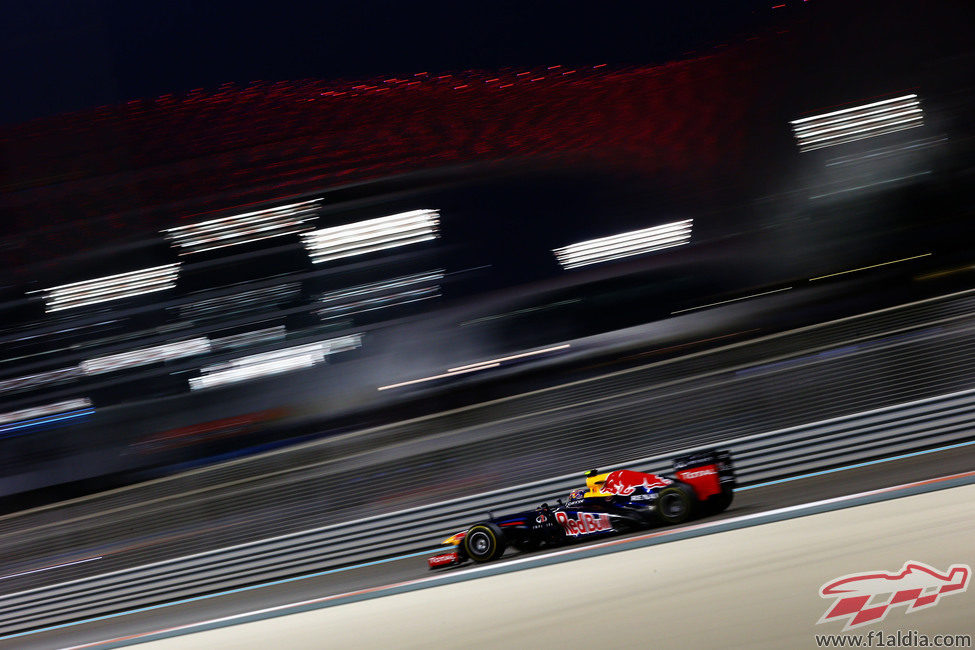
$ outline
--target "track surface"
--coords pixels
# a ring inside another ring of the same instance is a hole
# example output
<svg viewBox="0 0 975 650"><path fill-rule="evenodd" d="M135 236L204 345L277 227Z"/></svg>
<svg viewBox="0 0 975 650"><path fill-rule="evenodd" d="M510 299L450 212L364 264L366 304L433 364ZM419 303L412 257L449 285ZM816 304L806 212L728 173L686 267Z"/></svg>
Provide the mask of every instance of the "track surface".
<svg viewBox="0 0 975 650"><path fill-rule="evenodd" d="M452 584L167 638L145 645L152 650L286 647L425 648L445 645L478 648L516 647L615 648L816 648L818 635L841 635L846 619L817 622L838 600L819 596L821 586L845 575L898 570L910 561L922 561L942 572L953 564L972 564L974 558L970 543L975 527L965 508L975 497L975 485L967 485L686 540L676 544L641 548ZM932 606L908 613L907 602L887 608L885 618L844 634L847 641L875 634L959 635L971 643L975 628L971 615L975 593L958 591L941 596ZM891 598L878 595L875 604Z"/></svg>
<svg viewBox="0 0 975 650"><path fill-rule="evenodd" d="M226 594L180 604L89 622L0 642L0 648L46 648L70 646L191 623L293 602L430 576L423 556L400 559L342 570L320 576ZM743 491L739 493L733 506L723 517L743 515L951 474L975 469L975 445L931 453ZM503 561L519 556L510 552ZM456 531L444 531L445 536Z"/></svg>

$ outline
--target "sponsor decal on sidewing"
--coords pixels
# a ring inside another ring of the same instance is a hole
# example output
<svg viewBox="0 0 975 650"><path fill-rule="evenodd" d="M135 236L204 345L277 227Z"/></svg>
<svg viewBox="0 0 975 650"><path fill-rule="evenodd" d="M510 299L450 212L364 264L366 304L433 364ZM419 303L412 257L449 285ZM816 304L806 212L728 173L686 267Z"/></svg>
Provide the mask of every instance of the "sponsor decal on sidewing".
<svg viewBox="0 0 975 650"><path fill-rule="evenodd" d="M715 469L711 468L708 468L700 470L685 471L680 473L680 477L688 479L693 479L708 476L716 475L717 473Z"/></svg>
<svg viewBox="0 0 975 650"><path fill-rule="evenodd" d="M455 552L439 554L428 558L428 564L429 568L434 568L454 564L460 562L459 554Z"/></svg>
<svg viewBox="0 0 975 650"><path fill-rule="evenodd" d="M569 517L565 512L555 512L556 519L563 527L567 535L572 536L586 535L604 531L612 530L612 525L608 516L604 514L579 513L578 518Z"/></svg>

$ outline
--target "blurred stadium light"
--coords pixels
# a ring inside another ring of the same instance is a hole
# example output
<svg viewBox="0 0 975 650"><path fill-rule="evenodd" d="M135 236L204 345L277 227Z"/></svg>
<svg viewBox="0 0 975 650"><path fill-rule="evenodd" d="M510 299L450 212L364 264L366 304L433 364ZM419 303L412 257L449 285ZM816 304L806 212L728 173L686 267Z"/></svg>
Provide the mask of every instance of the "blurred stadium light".
<svg viewBox="0 0 975 650"><path fill-rule="evenodd" d="M242 291L229 295L206 299L188 303L179 307L180 317L186 319L224 318L229 315L236 314L273 307L292 300L299 295L302 286L297 281L284 284Z"/></svg>
<svg viewBox="0 0 975 650"><path fill-rule="evenodd" d="M946 136L924 138L913 140L908 143L882 147L874 149L865 154L847 155L837 157L829 160L825 163L825 167L848 165L900 157L919 151L931 148L948 141Z"/></svg>
<svg viewBox="0 0 975 650"><path fill-rule="evenodd" d="M916 94L907 95L795 120L790 122L801 152L805 152L923 126L923 113Z"/></svg>
<svg viewBox="0 0 975 650"><path fill-rule="evenodd" d="M47 312L51 312L78 307L175 288L180 263L170 264L62 285L44 289Z"/></svg>
<svg viewBox="0 0 975 650"><path fill-rule="evenodd" d="M273 327L212 339L211 346L214 351L238 348L283 339L286 335L286 328L283 326L275 326Z"/></svg>
<svg viewBox="0 0 975 650"><path fill-rule="evenodd" d="M179 251L180 255L203 252L236 245L254 242L275 237L303 232L312 228L309 222L317 218L317 211L322 199L314 199L308 201L241 214L163 230L163 234Z"/></svg>
<svg viewBox="0 0 975 650"><path fill-rule="evenodd" d="M323 307L317 312L322 319L329 319L392 307L439 297L440 293L440 285L436 283L444 278L445 270L439 269L356 286L322 294L319 300Z"/></svg>
<svg viewBox="0 0 975 650"><path fill-rule="evenodd" d="M0 394L4 394L46 385L51 385L76 378L81 374L81 369L76 366L72 366L11 378L4 380L0 380Z"/></svg>
<svg viewBox="0 0 975 650"><path fill-rule="evenodd" d="M392 215L318 230L301 235L313 263L320 263L337 259L430 240L438 237L439 214L438 210L422 209Z"/></svg>
<svg viewBox="0 0 975 650"><path fill-rule="evenodd" d="M377 390L382 391L422 383L439 379L458 376L463 374L496 368L509 361L537 356L570 348L570 344L563 344L555 346L501 357L450 368L444 373L377 387Z"/></svg>
<svg viewBox="0 0 975 650"><path fill-rule="evenodd" d="M564 270L642 254L685 244L690 242L693 219L689 219L648 228L585 241L554 249L553 252Z"/></svg>
<svg viewBox="0 0 975 650"><path fill-rule="evenodd" d="M0 414L0 434L5 434L17 430L83 416L93 413L94 409L90 400L86 398L77 398Z"/></svg>
<svg viewBox="0 0 975 650"><path fill-rule="evenodd" d="M361 347L361 334L354 334L333 339L256 354L201 368L202 376L188 379L191 390L198 390L311 367L324 361L328 355Z"/></svg>
<svg viewBox="0 0 975 650"><path fill-rule="evenodd" d="M209 353L211 349L210 340L206 337L198 337L192 339L118 353L82 361L80 367L85 374L92 375L136 367L153 363L195 355Z"/></svg>

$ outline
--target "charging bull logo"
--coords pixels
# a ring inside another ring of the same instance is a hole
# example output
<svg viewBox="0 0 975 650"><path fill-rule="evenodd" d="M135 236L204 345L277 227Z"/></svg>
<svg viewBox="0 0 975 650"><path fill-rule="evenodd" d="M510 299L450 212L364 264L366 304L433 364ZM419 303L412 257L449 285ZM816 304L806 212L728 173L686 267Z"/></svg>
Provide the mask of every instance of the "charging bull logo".
<svg viewBox="0 0 975 650"><path fill-rule="evenodd" d="M564 512L555 512L557 521L562 525L567 535L575 537L576 536L611 530L612 526L609 517L604 514L595 515L588 513L579 513L578 519L571 518Z"/></svg>
<svg viewBox="0 0 975 650"><path fill-rule="evenodd" d="M899 572L891 573L881 571L869 573L847 575L833 580L823 585L820 590L820 597L837 599L816 624L846 619L844 631L884 620L891 608L905 604L907 613L935 606L942 596L960 594L967 590L971 574L971 566L956 564L943 573L922 562L906 562Z"/></svg>
<svg viewBox="0 0 975 650"><path fill-rule="evenodd" d="M630 496L637 488L642 487L648 490L655 488L661 488L670 485L672 481L654 475L628 470L618 470L609 473L600 490L605 493L623 496Z"/></svg>

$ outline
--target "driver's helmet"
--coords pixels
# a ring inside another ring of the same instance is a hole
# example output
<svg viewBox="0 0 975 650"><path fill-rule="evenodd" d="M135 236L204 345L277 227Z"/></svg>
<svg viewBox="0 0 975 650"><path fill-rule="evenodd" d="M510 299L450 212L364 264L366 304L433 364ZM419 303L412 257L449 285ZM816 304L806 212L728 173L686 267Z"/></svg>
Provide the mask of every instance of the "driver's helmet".
<svg viewBox="0 0 975 650"><path fill-rule="evenodd" d="M578 488L573 490L569 494L569 500L576 500L583 499L586 492L586 488Z"/></svg>

